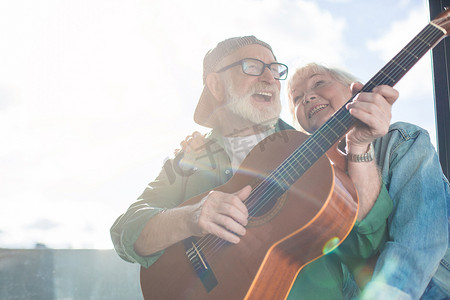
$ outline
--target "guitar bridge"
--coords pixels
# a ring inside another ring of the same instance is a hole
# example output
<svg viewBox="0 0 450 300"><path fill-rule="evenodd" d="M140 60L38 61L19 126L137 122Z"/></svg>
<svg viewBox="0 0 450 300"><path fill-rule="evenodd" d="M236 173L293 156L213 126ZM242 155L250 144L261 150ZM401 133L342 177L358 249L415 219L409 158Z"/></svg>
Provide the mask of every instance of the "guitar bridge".
<svg viewBox="0 0 450 300"><path fill-rule="evenodd" d="M214 274L206 259L201 251L197 246L195 242L196 242L194 238L187 238L184 242L186 256L190 262L196 274L201 281L203 285L207 292L210 292L218 283L217 279Z"/></svg>

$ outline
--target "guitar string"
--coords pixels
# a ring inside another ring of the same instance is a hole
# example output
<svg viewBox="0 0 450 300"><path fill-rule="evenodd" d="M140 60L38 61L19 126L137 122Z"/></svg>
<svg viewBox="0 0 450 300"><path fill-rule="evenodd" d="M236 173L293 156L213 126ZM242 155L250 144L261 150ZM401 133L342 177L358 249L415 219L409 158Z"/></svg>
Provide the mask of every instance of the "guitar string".
<svg viewBox="0 0 450 300"><path fill-rule="evenodd" d="M392 68L392 71L386 76L385 74L378 72L371 81L366 84L366 86L371 85L376 86L381 85L384 80L388 78L392 80L390 77L396 78L400 74L406 74L407 71L430 49L431 45L429 44L421 49L416 47L420 52L424 51L424 54L419 54L408 62L408 57L411 59L412 55L407 53L404 49L411 50L406 47L416 44L424 45L420 38L420 32L413 40L413 41L404 48L391 61L386 64L385 68ZM261 183L257 186L247 200L250 200L245 204L248 204L249 210L249 215L254 214L267 204L267 200L259 201L262 197L250 196L266 192L267 196L262 198L272 199L274 194L278 192L277 186L271 187L270 183L267 183L267 179L270 177L271 178L270 182L275 182L276 185L280 186L281 184L277 183L276 173L282 173L288 168L283 167L277 169L273 172ZM199 248L200 250L205 251L207 247L212 246L211 243L215 242L219 248L223 245L227 243L226 241L217 237L213 235L208 235L198 240ZM295 161L296 159L289 161L285 166L291 168L298 165L300 163ZM395 61L395 58L400 58L403 56L401 60L405 60L406 65L412 64L406 67L402 64ZM436 29L434 38L438 37L439 35L442 36L442 32ZM354 118L349 114L345 115L343 120L347 120L350 118ZM431 30L436 28L430 25L423 29L424 32L430 28L426 28L431 26ZM395 85L401 77L395 80L391 86ZM389 66L395 64L401 67ZM303 146L310 138L301 145ZM431 36L426 36L425 39L429 38ZM265 189L263 186L268 185ZM331 138L335 138L332 135ZM255 204L256 201L256 206L253 207ZM215 248L216 245L212 245ZM325 134L328 132L326 130ZM311 151L313 149L308 149ZM381 83L374 83L379 82Z"/></svg>

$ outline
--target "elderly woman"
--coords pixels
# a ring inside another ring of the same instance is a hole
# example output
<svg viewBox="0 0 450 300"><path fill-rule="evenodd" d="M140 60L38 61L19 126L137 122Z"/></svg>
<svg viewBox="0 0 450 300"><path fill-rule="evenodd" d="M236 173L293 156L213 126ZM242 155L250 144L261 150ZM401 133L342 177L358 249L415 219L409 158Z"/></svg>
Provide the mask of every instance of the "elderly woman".
<svg viewBox="0 0 450 300"><path fill-rule="evenodd" d="M421 299L447 299L449 291L448 254L443 258L437 272L438 265L447 248L448 224L446 213L450 190L448 181L442 173L437 155L426 131L412 124L398 123L390 125L390 107L398 96L392 88L385 86L375 87L372 93L362 93L346 106L352 116L361 121L347 133L341 148L347 153L348 173L354 183L359 195L360 209L357 220L350 235L337 250L307 265L300 273L292 288L288 299L347 299L358 295L362 288L361 299L417 299L423 295ZM288 82L289 105L296 127L307 134L312 134L351 98L352 92L360 90L362 85L356 82L356 78L344 71L313 63L297 69ZM183 149L188 152L192 149L200 148L203 138L197 133L182 142ZM426 287L435 272L432 282ZM365 176L358 176L362 171Z"/></svg>
<svg viewBox="0 0 450 300"><path fill-rule="evenodd" d="M346 148L349 164L370 165L376 166L382 181L393 202L381 206L375 203L363 219L356 223L349 237L334 254L344 265L344 273L347 266L356 278L361 274L357 271L364 267L364 260L378 254L372 278L363 290L363 298L372 299L418 299L423 293L435 271L448 246L448 223L446 212L449 199L449 184L442 172L437 155L426 131L412 124L399 122L390 125L387 134L373 141L368 141L362 133L354 134L355 128L346 135ZM288 92L290 109L294 117L294 121L299 129L311 134L327 121L331 116L350 99L352 84L356 79L344 71L313 63L296 70L288 82ZM369 131L374 122L384 122L375 111L384 103L378 99L358 95L353 103L346 105L351 114L364 123L357 126L366 126ZM364 145L369 143L365 160L355 160L353 154L355 145ZM367 200L367 195L358 190L362 208ZM434 294L435 299L448 299L443 295ZM297 292L301 296L301 291L294 286L292 293ZM358 180L349 173L358 188ZM439 282L439 278L435 278L432 282ZM302 280L297 280L296 284L300 285ZM378 183L374 181L375 188Z"/></svg>

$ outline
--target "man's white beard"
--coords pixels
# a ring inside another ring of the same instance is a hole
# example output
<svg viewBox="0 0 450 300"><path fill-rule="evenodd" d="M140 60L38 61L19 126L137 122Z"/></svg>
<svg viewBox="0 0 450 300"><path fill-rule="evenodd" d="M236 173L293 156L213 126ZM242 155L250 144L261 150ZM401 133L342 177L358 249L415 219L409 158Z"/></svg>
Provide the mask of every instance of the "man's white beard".
<svg viewBox="0 0 450 300"><path fill-rule="evenodd" d="M225 79L226 92L225 96L226 108L236 115L255 124L268 125L270 126L276 124L277 121L281 112L281 107L280 94L277 87L267 89L267 84L256 83L245 95L238 95L235 91L232 81ZM263 107L256 107L252 105L251 100L252 95L260 91L268 91L268 90L272 92L272 105Z"/></svg>

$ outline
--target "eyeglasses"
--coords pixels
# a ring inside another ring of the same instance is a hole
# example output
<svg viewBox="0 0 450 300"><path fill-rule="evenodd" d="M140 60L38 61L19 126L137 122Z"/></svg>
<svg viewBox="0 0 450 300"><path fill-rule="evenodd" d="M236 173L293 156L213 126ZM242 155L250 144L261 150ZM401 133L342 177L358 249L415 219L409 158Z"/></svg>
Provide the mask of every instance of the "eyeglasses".
<svg viewBox="0 0 450 300"><path fill-rule="evenodd" d="M286 80L288 72L288 67L284 64L276 62L274 63L266 64L262 61L258 59L250 58L245 58L241 60L224 67L220 69L217 73L225 71L235 66L241 65L243 73L253 76L259 76L263 74L266 66L270 70L275 80Z"/></svg>

